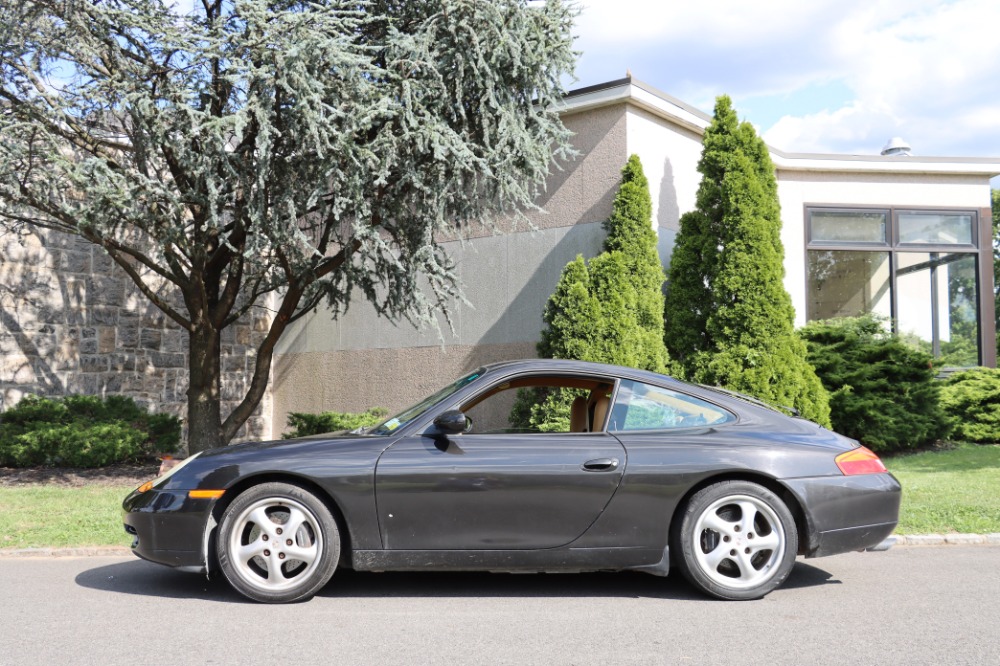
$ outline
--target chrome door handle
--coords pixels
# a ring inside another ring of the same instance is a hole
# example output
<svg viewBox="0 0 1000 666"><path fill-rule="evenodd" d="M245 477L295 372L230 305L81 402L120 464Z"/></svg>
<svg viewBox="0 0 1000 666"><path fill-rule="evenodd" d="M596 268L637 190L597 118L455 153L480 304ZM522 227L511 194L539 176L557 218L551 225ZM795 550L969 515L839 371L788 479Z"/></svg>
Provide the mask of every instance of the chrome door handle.
<svg viewBox="0 0 1000 666"><path fill-rule="evenodd" d="M583 464L582 467L585 471L611 471L616 469L619 464L619 460L616 458L600 458L588 461Z"/></svg>

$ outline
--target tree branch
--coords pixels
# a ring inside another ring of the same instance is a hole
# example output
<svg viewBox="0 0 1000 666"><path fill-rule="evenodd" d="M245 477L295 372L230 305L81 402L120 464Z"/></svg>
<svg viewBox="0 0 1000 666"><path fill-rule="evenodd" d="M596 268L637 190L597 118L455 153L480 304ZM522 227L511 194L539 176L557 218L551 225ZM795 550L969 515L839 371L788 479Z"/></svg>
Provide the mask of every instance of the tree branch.
<svg viewBox="0 0 1000 666"><path fill-rule="evenodd" d="M274 349L278 340L294 316L307 285L302 285L292 282L289 286L267 334L259 346L250 387L240 404L228 415L223 424L223 436L227 442L232 438L256 408L262 398L268 382ZM356 240L323 263L323 275L328 274L349 260L362 244ZM311 282L322 274L317 273Z"/></svg>

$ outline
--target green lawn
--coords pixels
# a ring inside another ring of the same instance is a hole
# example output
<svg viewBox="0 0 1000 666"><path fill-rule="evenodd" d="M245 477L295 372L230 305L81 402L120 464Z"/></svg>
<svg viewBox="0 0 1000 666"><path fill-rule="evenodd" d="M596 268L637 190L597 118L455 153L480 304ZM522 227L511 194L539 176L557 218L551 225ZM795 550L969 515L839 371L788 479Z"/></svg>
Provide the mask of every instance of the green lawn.
<svg viewBox="0 0 1000 666"><path fill-rule="evenodd" d="M905 534L944 533L1000 533L1000 445L979 445L963 444L952 450L934 451L888 458L884 460L888 468L900 481L903 487L903 500L898 533Z"/></svg>
<svg viewBox="0 0 1000 666"><path fill-rule="evenodd" d="M131 540L122 527L121 502L134 487L85 486L81 487L41 486L0 487L0 548L68 547L87 546L128 546Z"/></svg>
<svg viewBox="0 0 1000 666"><path fill-rule="evenodd" d="M1000 533L1000 445L981 446L961 445L954 449L886 458L885 463L904 486L899 534L941 533ZM127 546L130 540L122 528L120 503L133 487L84 486L80 487L13 486L0 488L0 548L67 547L120 545Z"/></svg>

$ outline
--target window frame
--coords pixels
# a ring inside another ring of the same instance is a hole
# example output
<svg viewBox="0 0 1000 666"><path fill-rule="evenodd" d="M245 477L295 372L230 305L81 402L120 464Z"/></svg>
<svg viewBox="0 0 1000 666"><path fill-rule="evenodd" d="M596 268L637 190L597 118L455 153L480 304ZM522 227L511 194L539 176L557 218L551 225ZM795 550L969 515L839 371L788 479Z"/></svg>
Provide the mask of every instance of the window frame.
<svg viewBox="0 0 1000 666"><path fill-rule="evenodd" d="M991 316L987 316L985 298L992 298L992 271L986 266L985 253L992 262L992 243L982 244L982 238L992 238L983 227L990 224L988 211L965 207L946 208L940 207L865 205L833 205L806 203L804 207L804 219L806 322L813 321L809 309L810 287L810 251L834 251L883 252L888 254L891 323L892 331L896 332L899 319L899 254L959 254L973 256L975 260L978 364L992 367L996 366L996 346L988 343L996 337L996 323ZM847 213L856 212L885 213L887 217L887 243L812 241L812 215L814 211ZM971 219L971 243L928 243L900 242L899 217L906 214L968 215ZM940 341L939 337L930 341L936 358L940 353ZM935 299L931 318L936 318L938 305Z"/></svg>

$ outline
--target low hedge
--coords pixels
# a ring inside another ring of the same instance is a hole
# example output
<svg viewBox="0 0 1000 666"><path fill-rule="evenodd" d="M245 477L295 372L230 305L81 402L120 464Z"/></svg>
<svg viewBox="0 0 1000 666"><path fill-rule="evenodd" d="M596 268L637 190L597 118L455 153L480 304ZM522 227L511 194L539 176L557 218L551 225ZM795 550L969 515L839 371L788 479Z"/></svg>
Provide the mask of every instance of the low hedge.
<svg viewBox="0 0 1000 666"><path fill-rule="evenodd" d="M374 425L385 419L388 414L388 409L376 407L360 413L323 412L318 414L293 412L288 414L287 426L293 429L283 435L283 439L288 439L344 430L350 431L355 429Z"/></svg>
<svg viewBox="0 0 1000 666"><path fill-rule="evenodd" d="M831 419L834 430L860 441L874 451L883 452L899 451L923 446L948 436L952 423L945 414L940 403L941 382L936 379L937 371L931 355L909 345L886 329L884 322L871 314L861 317L812 322L799 331L808 345L808 358L830 395Z"/></svg>
<svg viewBox="0 0 1000 666"><path fill-rule="evenodd" d="M955 373L943 382L941 390L941 405L954 423L954 439L980 443L991 443L1000 442L1000 370L989 368L977 368Z"/></svg>
<svg viewBox="0 0 1000 666"><path fill-rule="evenodd" d="M49 466L97 467L115 463L148 461L158 454L177 452L181 439L181 420L174 415L151 413L137 405L131 398L120 396L99 397L78 395L59 398L50 398L27 395L14 407L0 415L0 465L18 467Z"/></svg>

